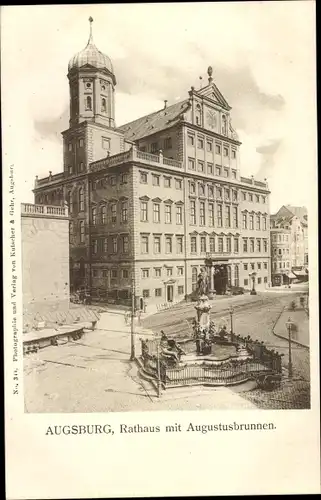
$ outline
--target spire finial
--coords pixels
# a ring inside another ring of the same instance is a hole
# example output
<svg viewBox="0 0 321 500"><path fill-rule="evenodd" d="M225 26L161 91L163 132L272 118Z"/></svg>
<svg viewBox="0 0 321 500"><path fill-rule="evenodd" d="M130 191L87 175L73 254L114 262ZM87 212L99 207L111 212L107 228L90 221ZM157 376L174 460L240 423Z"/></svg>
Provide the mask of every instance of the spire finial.
<svg viewBox="0 0 321 500"><path fill-rule="evenodd" d="M93 42L92 27L93 19L90 15L89 19L90 27L90 33L89 37L88 44L90 43L94 43Z"/></svg>
<svg viewBox="0 0 321 500"><path fill-rule="evenodd" d="M212 83L213 79L212 77L213 69L211 66L209 66L207 72L209 77L208 80L209 84Z"/></svg>

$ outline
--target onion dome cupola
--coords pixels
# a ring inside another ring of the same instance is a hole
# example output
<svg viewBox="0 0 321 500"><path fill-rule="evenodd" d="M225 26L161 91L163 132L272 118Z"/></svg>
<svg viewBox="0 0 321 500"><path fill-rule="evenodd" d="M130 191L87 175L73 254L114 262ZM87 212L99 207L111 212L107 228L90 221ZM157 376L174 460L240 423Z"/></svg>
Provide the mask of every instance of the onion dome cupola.
<svg viewBox="0 0 321 500"><path fill-rule="evenodd" d="M94 44L92 29L93 18L89 17L90 28L90 32L87 46L70 59L68 66L68 77L70 85L70 126L74 125L83 121L93 121L103 123L111 127L115 127L114 118L115 113L114 98L114 94L116 82L112 63L109 57L101 52Z"/></svg>

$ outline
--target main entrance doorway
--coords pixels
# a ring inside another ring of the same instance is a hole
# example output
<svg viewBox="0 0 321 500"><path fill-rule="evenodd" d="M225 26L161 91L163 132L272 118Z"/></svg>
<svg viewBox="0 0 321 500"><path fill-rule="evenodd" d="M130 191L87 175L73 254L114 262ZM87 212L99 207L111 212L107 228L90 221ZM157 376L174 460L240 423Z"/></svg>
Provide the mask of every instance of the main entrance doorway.
<svg viewBox="0 0 321 500"><path fill-rule="evenodd" d="M228 284L228 272L227 265L223 264L224 265L215 265L214 268L214 287L218 295L224 295L226 292Z"/></svg>
<svg viewBox="0 0 321 500"><path fill-rule="evenodd" d="M173 302L174 289L173 285L167 285L167 301L169 302Z"/></svg>

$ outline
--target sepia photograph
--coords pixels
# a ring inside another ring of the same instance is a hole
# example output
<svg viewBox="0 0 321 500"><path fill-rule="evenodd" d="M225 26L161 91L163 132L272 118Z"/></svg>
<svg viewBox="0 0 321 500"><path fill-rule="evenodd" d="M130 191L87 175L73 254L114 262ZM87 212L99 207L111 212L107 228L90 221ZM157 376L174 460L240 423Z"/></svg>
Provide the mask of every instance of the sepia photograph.
<svg viewBox="0 0 321 500"><path fill-rule="evenodd" d="M217 27L211 41L189 18L195 6L185 4L187 23L177 27L177 39L162 47L158 26L131 26L132 7L93 6L91 16L89 6L78 6L75 18L67 14L73 7L58 8L56 17L32 21L39 33L49 31L45 49L34 36L25 49L27 62L20 71L31 75L25 94L33 127L26 131L33 165L15 174L24 178L21 202L21 244L22 266L24 395L25 413L243 409L310 409L310 385L308 205L310 181L298 172L303 158L307 170L316 168L315 164L307 165L306 153L295 148L298 131L290 127L292 120L308 120L293 91L292 73L304 65L304 54L289 45L281 46L269 38L270 52L266 53L264 30L258 38L255 53L238 43L237 32L226 36L225 27ZM144 7L161 19L170 6L151 5ZM310 87L302 76L303 93ZM237 8L230 5L223 8L233 13Z"/></svg>

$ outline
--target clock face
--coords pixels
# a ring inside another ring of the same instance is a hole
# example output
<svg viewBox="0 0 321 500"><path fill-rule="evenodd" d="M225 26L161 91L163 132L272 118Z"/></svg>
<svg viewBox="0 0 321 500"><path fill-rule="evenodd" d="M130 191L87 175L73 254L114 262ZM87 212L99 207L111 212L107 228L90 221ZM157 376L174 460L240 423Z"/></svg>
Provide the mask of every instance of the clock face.
<svg viewBox="0 0 321 500"><path fill-rule="evenodd" d="M217 117L215 112L210 110L207 114L207 123L209 127L213 129L216 128L217 124Z"/></svg>

